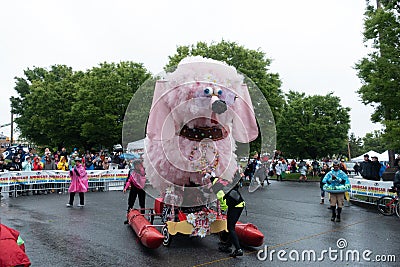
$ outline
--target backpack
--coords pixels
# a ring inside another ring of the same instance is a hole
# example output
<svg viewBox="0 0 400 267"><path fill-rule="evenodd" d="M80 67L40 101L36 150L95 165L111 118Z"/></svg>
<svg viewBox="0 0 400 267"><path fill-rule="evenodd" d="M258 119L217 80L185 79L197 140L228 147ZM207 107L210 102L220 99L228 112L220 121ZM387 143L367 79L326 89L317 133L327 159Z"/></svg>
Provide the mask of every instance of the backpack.
<svg viewBox="0 0 400 267"><path fill-rule="evenodd" d="M229 191L224 197L225 200L228 207L234 207L244 201L238 189L237 185Z"/></svg>

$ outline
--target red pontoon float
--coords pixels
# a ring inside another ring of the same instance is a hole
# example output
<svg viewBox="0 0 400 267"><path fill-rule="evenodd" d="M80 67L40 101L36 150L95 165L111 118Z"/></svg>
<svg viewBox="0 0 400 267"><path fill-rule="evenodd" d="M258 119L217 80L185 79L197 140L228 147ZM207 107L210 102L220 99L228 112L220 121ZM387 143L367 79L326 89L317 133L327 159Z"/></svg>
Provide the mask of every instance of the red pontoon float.
<svg viewBox="0 0 400 267"><path fill-rule="evenodd" d="M261 246L264 242L264 237L263 233L260 232L256 226L250 223L248 223L244 224L240 222L236 222L235 230L238 236L239 240L243 245L256 247Z"/></svg>
<svg viewBox="0 0 400 267"><path fill-rule="evenodd" d="M227 232L226 216L219 214L211 209L207 211L201 211L187 214L180 212L177 217L179 221L167 221L163 227L161 232L164 237L163 245L168 246L171 241L171 237L177 233L203 237L209 234L218 234L222 232ZM241 244L248 246L256 247L261 246L264 242L264 235L255 225L248 223L237 222L235 229ZM162 216L162 212L164 205L161 198L155 198L154 211L153 215L158 215ZM222 241L222 235L219 235Z"/></svg>
<svg viewBox="0 0 400 267"><path fill-rule="evenodd" d="M153 249L157 248L163 243L164 237L140 212L140 211L136 209L132 209L127 215L128 222L139 238L140 242L145 246L149 248Z"/></svg>

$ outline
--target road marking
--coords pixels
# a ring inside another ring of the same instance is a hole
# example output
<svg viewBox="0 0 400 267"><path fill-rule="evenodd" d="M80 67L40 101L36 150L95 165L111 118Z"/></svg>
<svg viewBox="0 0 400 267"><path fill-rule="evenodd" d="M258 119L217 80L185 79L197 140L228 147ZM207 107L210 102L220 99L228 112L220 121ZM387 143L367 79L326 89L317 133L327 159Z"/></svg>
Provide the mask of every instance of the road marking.
<svg viewBox="0 0 400 267"><path fill-rule="evenodd" d="M306 236L298 239L275 245L271 246L267 246L272 249L273 249L298 242L316 237L324 234L336 232L355 225L381 217L379 213L374 217L376 218L371 218L346 225L339 227L339 228L326 231L311 235ZM209 265L219 262L229 260L234 258L232 257L226 257L208 262L203 263L201 264L195 265L192 267L197 267ZM258 252L258 250L257 250L249 252L245 252L244 255L249 255L254 254Z"/></svg>

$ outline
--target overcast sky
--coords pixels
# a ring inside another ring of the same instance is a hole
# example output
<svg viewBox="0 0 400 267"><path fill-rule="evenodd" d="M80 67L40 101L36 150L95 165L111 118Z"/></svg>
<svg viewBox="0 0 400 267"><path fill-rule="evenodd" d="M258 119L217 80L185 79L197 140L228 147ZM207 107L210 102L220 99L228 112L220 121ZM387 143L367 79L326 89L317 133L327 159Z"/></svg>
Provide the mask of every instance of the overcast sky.
<svg viewBox="0 0 400 267"><path fill-rule="evenodd" d="M118 0L109 1L101 0L90 1L86 0L36 0L34 1L4 1L0 13L0 125L10 122L10 105L9 98L14 95L15 76L23 77L23 70L35 67L49 67L56 64L63 64L71 67L75 70L86 70L105 62L133 61L143 63L146 68L154 74L159 73L168 61L168 57L176 52L176 46L196 44L199 40L209 43L224 40L238 43L248 49L261 49L273 61L270 67L272 72L280 73L283 91L294 90L304 92L309 95L324 95L331 91L342 99L341 105L351 108L351 131L360 137L381 127L370 122L370 115L373 109L362 104L356 92L361 85L353 65L367 54L368 50L364 47L362 34L365 5L365 0L268 0L260 1L252 0L242 1L230 0L174 1L148 0L144 1ZM2 127L0 133L10 136L10 127Z"/></svg>

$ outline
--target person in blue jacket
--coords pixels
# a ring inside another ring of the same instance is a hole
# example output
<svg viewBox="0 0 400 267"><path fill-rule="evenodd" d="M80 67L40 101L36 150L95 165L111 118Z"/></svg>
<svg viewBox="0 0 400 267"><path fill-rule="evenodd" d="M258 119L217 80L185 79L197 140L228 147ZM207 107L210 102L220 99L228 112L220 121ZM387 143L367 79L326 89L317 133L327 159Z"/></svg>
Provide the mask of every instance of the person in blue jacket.
<svg viewBox="0 0 400 267"><path fill-rule="evenodd" d="M350 185L350 182L346 173L339 169L341 164L337 161L333 161L333 169L327 173L321 183L327 184L333 186ZM341 218L341 213L344 202L345 194L344 192L340 192L336 193L334 192L330 192L330 203L332 214L331 221L340 222Z"/></svg>

